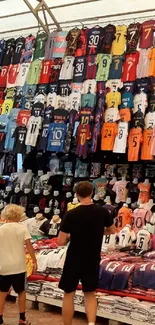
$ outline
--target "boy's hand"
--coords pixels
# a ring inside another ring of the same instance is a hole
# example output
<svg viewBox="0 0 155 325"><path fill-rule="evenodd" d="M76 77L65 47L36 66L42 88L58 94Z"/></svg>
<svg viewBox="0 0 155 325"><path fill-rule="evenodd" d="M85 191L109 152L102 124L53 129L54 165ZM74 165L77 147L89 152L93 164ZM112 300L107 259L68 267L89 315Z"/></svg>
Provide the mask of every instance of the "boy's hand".
<svg viewBox="0 0 155 325"><path fill-rule="evenodd" d="M33 264L33 273L35 274L36 273L38 268L37 261L34 261Z"/></svg>

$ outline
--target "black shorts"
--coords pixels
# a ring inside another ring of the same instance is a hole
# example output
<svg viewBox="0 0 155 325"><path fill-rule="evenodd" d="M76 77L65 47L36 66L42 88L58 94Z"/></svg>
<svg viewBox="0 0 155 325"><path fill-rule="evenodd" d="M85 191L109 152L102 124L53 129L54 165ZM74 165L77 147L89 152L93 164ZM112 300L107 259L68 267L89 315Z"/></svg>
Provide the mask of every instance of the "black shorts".
<svg viewBox="0 0 155 325"><path fill-rule="evenodd" d="M66 293L70 293L76 291L76 290L80 280L82 284L82 288L83 292L95 292L98 286L99 274L99 265L93 265L93 264L88 267L84 265L82 266L76 265L76 263L67 263L66 261L64 268L62 276L59 283L59 288L63 290Z"/></svg>
<svg viewBox="0 0 155 325"><path fill-rule="evenodd" d="M26 272L24 272L24 273L8 275L0 275L0 292L8 292L11 287L13 287L14 291L18 294L24 291L26 287Z"/></svg>

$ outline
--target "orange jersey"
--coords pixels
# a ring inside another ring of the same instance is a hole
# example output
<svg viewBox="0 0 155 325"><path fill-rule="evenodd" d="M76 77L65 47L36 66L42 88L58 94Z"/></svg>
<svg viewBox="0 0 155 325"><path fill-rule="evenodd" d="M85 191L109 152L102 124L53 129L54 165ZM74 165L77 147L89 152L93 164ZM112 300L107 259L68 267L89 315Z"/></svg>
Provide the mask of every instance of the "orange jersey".
<svg viewBox="0 0 155 325"><path fill-rule="evenodd" d="M123 122L127 122L131 121L131 112L129 108L124 108L119 110L120 118Z"/></svg>
<svg viewBox="0 0 155 325"><path fill-rule="evenodd" d="M132 210L127 207L122 207L118 212L118 214L116 218L115 219L115 223L116 227L119 231L123 229L127 224L132 225L132 217L133 215Z"/></svg>
<svg viewBox="0 0 155 325"><path fill-rule="evenodd" d="M143 204L148 202L150 197L150 192L151 184L149 183L147 184L143 183L139 183L138 186L139 191L140 189L139 198L137 199L141 200L141 201Z"/></svg>
<svg viewBox="0 0 155 325"><path fill-rule="evenodd" d="M155 48L154 48L150 49L150 50L148 54L148 58L150 59L150 63L149 67L148 76L155 76Z"/></svg>
<svg viewBox="0 0 155 325"><path fill-rule="evenodd" d="M141 143L143 139L142 132L141 128L132 128L130 131L128 139L128 161L138 161L140 146Z"/></svg>
<svg viewBox="0 0 155 325"><path fill-rule="evenodd" d="M144 129L143 136L143 140L141 154L141 159L144 160L153 160L154 158L152 154L151 156L151 154L152 140L153 130L151 129L146 129L145 131Z"/></svg>
<svg viewBox="0 0 155 325"><path fill-rule="evenodd" d="M101 135L102 138L101 143L101 150L113 151L111 150L113 150L115 138L118 132L118 128L116 123L112 122L114 123L104 123L102 128Z"/></svg>

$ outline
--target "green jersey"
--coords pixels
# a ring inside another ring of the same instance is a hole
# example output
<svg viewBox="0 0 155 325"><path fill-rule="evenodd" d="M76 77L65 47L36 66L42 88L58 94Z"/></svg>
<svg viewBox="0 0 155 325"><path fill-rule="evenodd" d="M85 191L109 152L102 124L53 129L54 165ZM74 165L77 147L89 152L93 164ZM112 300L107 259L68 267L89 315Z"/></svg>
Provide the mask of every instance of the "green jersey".
<svg viewBox="0 0 155 325"><path fill-rule="evenodd" d="M82 95L81 106L83 108L85 107L94 108L96 100L96 96L93 94L90 93Z"/></svg>
<svg viewBox="0 0 155 325"><path fill-rule="evenodd" d="M32 85L38 84L39 80L42 67L42 60L36 60L31 63L27 79L27 84Z"/></svg>
<svg viewBox="0 0 155 325"><path fill-rule="evenodd" d="M108 80L109 75L109 71L112 60L112 55L108 54L98 54L96 59L96 63L98 66L98 68L96 76L96 81L104 81Z"/></svg>
<svg viewBox="0 0 155 325"><path fill-rule="evenodd" d="M38 58L43 58L45 55L45 46L47 39L47 34L43 32L42 33L38 33L36 38L35 47L34 55L33 60L40 59Z"/></svg>

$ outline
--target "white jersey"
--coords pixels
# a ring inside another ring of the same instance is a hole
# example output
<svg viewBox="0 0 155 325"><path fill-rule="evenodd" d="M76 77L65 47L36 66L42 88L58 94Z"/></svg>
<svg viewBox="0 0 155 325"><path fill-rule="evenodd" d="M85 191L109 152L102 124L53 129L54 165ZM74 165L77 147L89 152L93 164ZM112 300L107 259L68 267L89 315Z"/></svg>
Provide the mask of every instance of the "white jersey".
<svg viewBox="0 0 155 325"><path fill-rule="evenodd" d="M52 93L48 93L47 98L47 107L50 106L55 108L56 102L56 98L57 94L54 92Z"/></svg>
<svg viewBox="0 0 155 325"><path fill-rule="evenodd" d="M61 97L63 96L58 95L57 97L56 95L55 104L55 109L64 109L68 110L69 106L69 96Z"/></svg>
<svg viewBox="0 0 155 325"><path fill-rule="evenodd" d="M115 122L119 120L120 119L119 110L117 108L111 107L112 108L107 108L105 112L105 115L104 116L105 122Z"/></svg>
<svg viewBox="0 0 155 325"><path fill-rule="evenodd" d="M137 233L137 235L136 248L139 249L146 251L149 249L150 245L150 234L147 230L143 229L141 230Z"/></svg>
<svg viewBox="0 0 155 325"><path fill-rule="evenodd" d="M147 94L143 92L139 93L141 94L136 94L134 97L134 106L133 113L136 113L140 108L140 110L144 115L145 113L145 111L148 105Z"/></svg>
<svg viewBox="0 0 155 325"><path fill-rule="evenodd" d="M43 234L41 230L40 232L40 228L47 219L46 218L39 220L38 221L35 217L33 218L29 218L31 219L27 220L26 227L27 227L29 231L32 236L42 236Z"/></svg>
<svg viewBox="0 0 155 325"><path fill-rule="evenodd" d="M120 90L123 86L123 82L119 79L111 79L113 80L108 80L106 83L106 88L110 88L110 91L113 92L118 91L119 88Z"/></svg>
<svg viewBox="0 0 155 325"><path fill-rule="evenodd" d="M96 89L97 85L96 80L92 79L93 80L89 79L87 80L85 80L83 86L83 90L84 94L90 93L95 94L96 94Z"/></svg>
<svg viewBox="0 0 155 325"><path fill-rule="evenodd" d="M153 129L153 127L155 123L155 112L149 112L145 115L145 119L144 122L145 120L145 125L144 129Z"/></svg>
<svg viewBox="0 0 155 325"><path fill-rule="evenodd" d="M104 235L103 238L101 251L103 252L110 248L113 248L113 250L116 246L116 234L111 234L113 235Z"/></svg>
<svg viewBox="0 0 155 325"><path fill-rule="evenodd" d="M136 236L133 230L132 230L128 227L126 226L120 231L119 236L119 245L120 247L124 247L131 246L133 241L136 239Z"/></svg>
<svg viewBox="0 0 155 325"><path fill-rule="evenodd" d="M28 122L27 127L27 132L26 137L25 144L28 145L35 147L37 142L37 139L39 134L39 130L40 130L42 125L42 121L41 117L39 117L31 116Z"/></svg>
<svg viewBox="0 0 155 325"><path fill-rule="evenodd" d="M64 59L64 62L61 69L60 73L59 80L68 80L73 79L74 66L73 65L74 61L74 57L70 56L66 56Z"/></svg>
<svg viewBox="0 0 155 325"><path fill-rule="evenodd" d="M71 111L72 109L78 111L79 111L79 110L81 106L81 93L76 92L72 92L69 97L69 107Z"/></svg>
<svg viewBox="0 0 155 325"><path fill-rule="evenodd" d="M34 103L40 103L44 104L46 100L46 95L42 93L38 94L34 97Z"/></svg>
<svg viewBox="0 0 155 325"><path fill-rule="evenodd" d="M19 72L16 80L16 86L21 86L22 88L25 84L29 70L30 66L30 63L22 63L20 66Z"/></svg>
<svg viewBox="0 0 155 325"><path fill-rule="evenodd" d="M126 122L119 122L118 125L118 134L116 135L114 145L113 152L118 153L125 153L126 151L127 142L128 130L128 123Z"/></svg>
<svg viewBox="0 0 155 325"><path fill-rule="evenodd" d="M54 255L54 250L49 249L45 250L47 249L40 251L38 255L37 253L36 259L37 257L38 270L36 271L41 272L42 272L42 273L46 271L49 258L50 259L52 259L52 255Z"/></svg>
<svg viewBox="0 0 155 325"><path fill-rule="evenodd" d="M136 72L137 78L143 78L148 77L148 74L150 61L148 57L148 52L149 54L150 49L142 49L141 51L140 49L140 54Z"/></svg>

